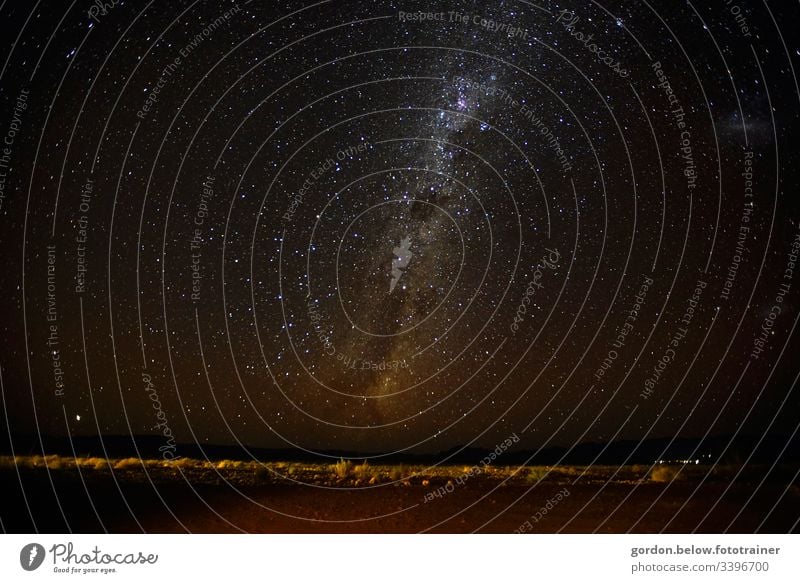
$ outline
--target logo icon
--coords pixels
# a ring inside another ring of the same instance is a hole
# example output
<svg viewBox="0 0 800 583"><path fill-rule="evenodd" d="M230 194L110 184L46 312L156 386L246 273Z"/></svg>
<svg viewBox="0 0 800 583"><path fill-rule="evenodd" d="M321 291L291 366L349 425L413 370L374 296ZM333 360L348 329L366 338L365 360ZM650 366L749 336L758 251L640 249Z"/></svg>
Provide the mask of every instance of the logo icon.
<svg viewBox="0 0 800 583"><path fill-rule="evenodd" d="M23 569L27 571L33 571L40 567L45 558L45 550L43 546L37 543L29 543L23 547L20 553L20 563Z"/></svg>
<svg viewBox="0 0 800 583"><path fill-rule="evenodd" d="M393 291L408 264L413 256L413 254L410 250L411 242L411 236L407 236L400 241L400 246L392 248L395 256L392 260L391 280L390 282L389 291L390 295Z"/></svg>

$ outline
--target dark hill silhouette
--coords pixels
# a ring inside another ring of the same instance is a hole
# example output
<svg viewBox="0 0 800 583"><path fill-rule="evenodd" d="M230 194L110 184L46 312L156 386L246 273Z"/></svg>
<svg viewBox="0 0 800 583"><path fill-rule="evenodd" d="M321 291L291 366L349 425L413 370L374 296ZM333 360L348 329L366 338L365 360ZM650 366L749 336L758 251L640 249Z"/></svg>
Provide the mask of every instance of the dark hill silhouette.
<svg viewBox="0 0 800 583"><path fill-rule="evenodd" d="M589 465L650 464L659 459L668 460L698 459L703 463L742 463L750 457L749 463L770 464L774 462L793 463L800 461L800 438L773 434L772 435L716 436L704 439L682 438L659 438L640 441L630 440L607 443L587 442L571 447L550 447L538 450L520 450L512 448L497 457L494 465L553 465L558 463L573 465ZM57 454L67 456L90 456L117 458L140 456L147 458L161 458L159 448L164 442L162 436L103 436L102 440L96 436L76 436L71 439L61 436L41 436L41 446L39 437L31 435L14 435L13 441L13 454L24 455ZM215 445L177 444L175 452L177 456L201 459L219 460L223 459L272 461L325 462L320 456L298 450L286 449L250 448L249 453L236 445ZM471 447L454 447L448 450L433 454L400 453L383 456L374 459L371 463L382 464L402 463L411 464L476 464L491 452L487 449ZM341 457L355 459L370 457L376 454L362 451L329 450L322 452L332 462ZM11 455L12 449L7 440L1 440L0 454Z"/></svg>

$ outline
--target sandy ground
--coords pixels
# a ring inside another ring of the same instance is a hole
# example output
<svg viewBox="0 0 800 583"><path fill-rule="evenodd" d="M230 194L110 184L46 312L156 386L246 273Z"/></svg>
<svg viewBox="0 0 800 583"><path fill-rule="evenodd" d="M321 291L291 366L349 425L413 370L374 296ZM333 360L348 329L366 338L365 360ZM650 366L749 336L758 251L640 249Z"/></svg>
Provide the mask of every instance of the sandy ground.
<svg viewBox="0 0 800 583"><path fill-rule="evenodd" d="M563 475L542 480L520 479L504 481L505 476L477 476L458 484L444 476L415 477L393 483L353 486L355 480L323 481L314 486L282 482L232 481L175 477L154 476L155 487L139 472L93 472L28 470L0 472L4 492L0 513L5 532L161 532L340 533L485 532L508 533L520 530L537 533L710 532L791 532L800 517L800 488L778 483L759 485L757 481L741 481L684 479L663 483L646 480L603 480L598 476L577 478ZM440 488L441 497L432 495Z"/></svg>

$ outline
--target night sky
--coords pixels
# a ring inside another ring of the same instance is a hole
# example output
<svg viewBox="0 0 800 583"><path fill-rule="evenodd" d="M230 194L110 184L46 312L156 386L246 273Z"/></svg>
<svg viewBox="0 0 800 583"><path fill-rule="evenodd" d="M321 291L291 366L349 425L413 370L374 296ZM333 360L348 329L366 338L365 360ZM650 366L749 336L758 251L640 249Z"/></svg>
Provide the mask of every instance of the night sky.
<svg viewBox="0 0 800 583"><path fill-rule="evenodd" d="M797 325L800 286L799 121L797 4L779 2L401 2L332 0L314 3L238 2L3 2L0 83L0 251L3 261L0 359L5 417L10 433L50 435L154 435L168 442L374 453L435 452L466 445L491 448L515 433L525 449L594 441L794 432L798 426Z"/></svg>

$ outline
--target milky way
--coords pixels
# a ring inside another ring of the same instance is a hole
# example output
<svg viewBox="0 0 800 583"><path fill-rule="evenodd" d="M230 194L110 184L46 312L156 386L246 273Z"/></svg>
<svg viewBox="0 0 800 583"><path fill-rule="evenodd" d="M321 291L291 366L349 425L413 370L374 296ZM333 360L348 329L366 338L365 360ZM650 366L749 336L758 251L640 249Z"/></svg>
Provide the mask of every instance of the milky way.
<svg viewBox="0 0 800 583"><path fill-rule="evenodd" d="M455 446L493 447L515 433L525 449L594 441L794 432L797 426L796 354L798 218L796 37L797 8L775 3L538 3L517 1L430 3L324 1L312 4L192 2L2 6L4 42L0 236L4 265L1 362L4 402L12 434L155 435L170 443L229 444L372 454L442 451Z"/></svg>

